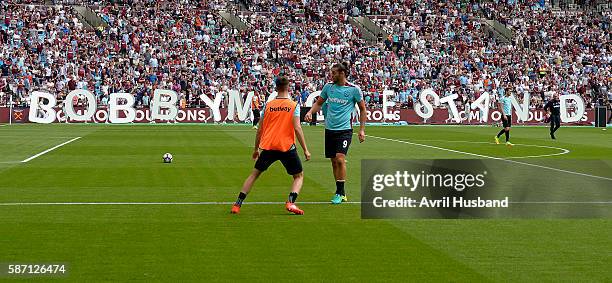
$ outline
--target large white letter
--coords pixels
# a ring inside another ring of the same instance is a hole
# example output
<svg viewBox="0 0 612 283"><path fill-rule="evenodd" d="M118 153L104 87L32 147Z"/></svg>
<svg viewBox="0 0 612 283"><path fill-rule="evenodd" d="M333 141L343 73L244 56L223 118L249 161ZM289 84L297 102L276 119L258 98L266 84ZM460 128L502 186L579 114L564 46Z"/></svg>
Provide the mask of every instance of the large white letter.
<svg viewBox="0 0 612 283"><path fill-rule="evenodd" d="M439 105L440 103L440 99L438 95L431 89L426 89L421 92L419 96L420 104L415 105L415 111L417 115L424 119L428 119L432 117L433 115L433 107L431 103L427 100L427 97L431 95L433 97L434 101L434 105ZM421 109L423 107L428 111L424 112Z"/></svg>
<svg viewBox="0 0 612 283"><path fill-rule="evenodd" d="M307 99L305 103L305 107L312 107L316 98L320 96L321 92L322 91L317 91L310 93L310 94L307 98Z"/></svg>
<svg viewBox="0 0 612 283"><path fill-rule="evenodd" d="M511 101L516 113L518 118L523 121L527 121L529 116L529 106L530 96L529 92L524 92L522 107L521 106L514 95L511 96Z"/></svg>
<svg viewBox="0 0 612 283"><path fill-rule="evenodd" d="M205 94L201 94L200 97L209 108L210 108L215 122L221 122L220 106L223 98L224 92L220 92L215 95L215 99L214 102Z"/></svg>
<svg viewBox="0 0 612 283"><path fill-rule="evenodd" d="M457 107L454 101L458 96L458 94L451 94L440 99L440 103L447 103L453 117L456 122L459 123L461 122L461 118L458 111Z"/></svg>
<svg viewBox="0 0 612 283"><path fill-rule="evenodd" d="M248 114L250 116L251 101L252 101L254 94L253 90L247 94L244 105L242 103L241 97L239 91L235 90L228 90L229 95L228 116L227 118L232 119L235 115L236 111L238 111L238 120L242 121L246 120Z"/></svg>
<svg viewBox="0 0 612 283"><path fill-rule="evenodd" d="M275 91L271 93L268 97L266 101L266 103L271 101L277 97L278 93Z"/></svg>
<svg viewBox="0 0 612 283"><path fill-rule="evenodd" d="M96 100L93 94L86 90L82 89L78 89L70 92L66 97L64 101L64 109L69 119L77 121L87 121L92 118L95 113L97 106ZM80 95L84 95L87 101L85 113L81 115L77 114L74 110L73 103L74 97Z"/></svg>
<svg viewBox="0 0 612 283"><path fill-rule="evenodd" d="M565 123L572 122L576 122L580 120L585 112L585 104L581 96L573 94L566 95L560 95L560 115L561 121ZM569 117L568 109L567 100L574 100L576 104L575 106L576 115Z"/></svg>
<svg viewBox="0 0 612 283"><path fill-rule="evenodd" d="M388 113L388 108L395 105L396 104L392 101L388 101L387 97L392 96L396 93L392 90L384 90L383 93L383 97L382 108L384 120L388 119L392 119L394 118L394 114L392 113Z"/></svg>
<svg viewBox="0 0 612 283"><path fill-rule="evenodd" d="M471 104L471 109L473 110L477 108L482 111L482 115L480 118L483 122L487 122L488 120L490 105L490 94L487 92L483 92L478 99Z"/></svg>
<svg viewBox="0 0 612 283"><path fill-rule="evenodd" d="M154 92L152 101L151 102L151 120L157 120L155 119L165 120L169 121L175 119L178 113L178 108L176 104L178 100L178 96L176 92L172 90L160 89L156 89ZM171 100L167 101L162 101L162 96L169 96ZM167 113L159 113L162 108L169 110Z"/></svg>
<svg viewBox="0 0 612 283"><path fill-rule="evenodd" d="M322 91L316 91L311 93L310 93L305 102L305 107L312 107L316 99L320 96L321 92ZM319 111L319 112L317 115L317 121L323 121L324 119L323 111Z"/></svg>
<svg viewBox="0 0 612 283"><path fill-rule="evenodd" d="M34 91L30 94L30 99L29 120L30 122L41 123L54 123L56 116L56 111L52 108L56 106L56 98L52 94L44 92ZM40 103L40 98L49 100L47 104ZM42 117L38 117L40 113Z"/></svg>
<svg viewBox="0 0 612 283"><path fill-rule="evenodd" d="M127 93L111 93L109 101L109 113L110 111L109 119L111 123L129 123L134 121L136 113L135 109L133 107L135 100L131 94ZM120 110L124 110L126 114L126 118L119 118L118 114ZM124 99L128 101L124 104L118 104L118 99Z"/></svg>

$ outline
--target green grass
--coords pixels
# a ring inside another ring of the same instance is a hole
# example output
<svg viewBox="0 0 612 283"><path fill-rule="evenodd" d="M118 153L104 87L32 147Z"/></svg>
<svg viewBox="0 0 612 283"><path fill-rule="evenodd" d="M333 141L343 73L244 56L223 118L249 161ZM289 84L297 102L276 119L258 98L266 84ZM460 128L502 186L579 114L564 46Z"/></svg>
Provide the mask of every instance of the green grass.
<svg viewBox="0 0 612 283"><path fill-rule="evenodd" d="M0 206L0 263L69 262L69 276L57 280L88 281L186 281L268 281L273 280L324 281L612 281L612 219L361 220L359 205L302 204L305 216L287 215L282 205L244 205L240 215L229 215L229 205L60 205ZM254 133L249 127L142 125L20 125L0 127L0 203L40 202L233 202L242 183L252 169L251 155ZM512 148L479 142L490 142L499 128L481 127L410 127L367 127L368 135L412 142L493 157L506 158L555 154L561 150L532 145L551 146L566 149L570 153L542 158L518 159L529 163L575 159L612 159L612 135L593 128L560 128L557 141L550 141L544 127L517 127L512 129L512 141L518 145ZM427 159L480 158L470 155L370 137L362 145L354 140L349 154L347 191L351 201L359 201L361 159ZM305 132L314 159L305 164L305 183L297 202L327 202L335 189L329 161L323 158L323 129L306 127ZM285 201L290 181L279 162L261 177L247 201ZM26 163L15 163L77 136L82 138ZM559 162L563 169L611 177L612 172L595 172ZM176 160L170 165L161 163L161 155L170 151Z"/></svg>

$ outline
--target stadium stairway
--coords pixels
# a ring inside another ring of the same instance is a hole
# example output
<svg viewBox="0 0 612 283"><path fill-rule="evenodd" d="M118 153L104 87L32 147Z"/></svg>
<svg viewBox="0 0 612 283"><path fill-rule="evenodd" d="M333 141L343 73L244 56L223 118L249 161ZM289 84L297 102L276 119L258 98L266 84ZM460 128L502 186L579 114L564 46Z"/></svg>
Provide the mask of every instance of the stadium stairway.
<svg viewBox="0 0 612 283"><path fill-rule="evenodd" d="M372 42L376 42L378 39L375 33L374 33L363 24L364 23L363 18L368 18L366 17L348 17L349 23L358 29L359 29L361 33L363 38L367 41Z"/></svg>
<svg viewBox="0 0 612 283"><path fill-rule="evenodd" d="M370 34L373 38L373 41L379 40L381 41L389 35L388 33L366 16L360 16L356 17L351 17L354 21L353 25L359 28L362 32L367 41Z"/></svg>
<svg viewBox="0 0 612 283"><path fill-rule="evenodd" d="M499 22L495 20L490 20L482 19L481 22L486 32L497 39L500 42L506 44L512 43L513 41L512 31Z"/></svg>
<svg viewBox="0 0 612 283"><path fill-rule="evenodd" d="M238 16L230 12L226 11L219 11L219 15L230 25L237 29L237 30L242 31L247 29L247 24L242 21Z"/></svg>
<svg viewBox="0 0 612 283"><path fill-rule="evenodd" d="M75 11L78 13L78 18L83 24L86 28L92 30L99 27L103 27L105 29L109 27L107 23L96 13L89 7L85 6L74 6Z"/></svg>

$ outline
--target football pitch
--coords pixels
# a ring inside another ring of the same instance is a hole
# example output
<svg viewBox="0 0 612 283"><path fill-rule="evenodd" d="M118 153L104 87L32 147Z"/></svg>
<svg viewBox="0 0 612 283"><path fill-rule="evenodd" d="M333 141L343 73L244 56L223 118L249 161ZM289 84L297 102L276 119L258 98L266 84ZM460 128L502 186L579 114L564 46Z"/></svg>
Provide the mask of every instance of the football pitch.
<svg viewBox="0 0 612 283"><path fill-rule="evenodd" d="M511 137L514 147L493 144L493 137L501 128L470 126L444 126L366 127L367 141L360 144L355 136L347 158L348 176L346 188L350 203L334 206L328 203L335 190L330 162L323 157L323 127L303 127L313 159L303 163L305 179L298 203L306 215L291 215L283 209L291 181L279 162L273 165L257 182L238 216L229 213L244 180L254 167L251 157L255 133L249 126L191 125L120 125L25 124L0 127L0 263L67 263L68 274L57 281L271 281L379 281L383 280L414 281L612 281L612 219L568 219L372 220L360 219L360 159L510 159L514 166L529 166L545 159L572 160L601 160L612 167L612 137L609 132L591 127L562 127L557 133L557 140L551 141L546 127L512 127ZM554 169L612 178L612 172L573 167L570 161L555 169L532 167L544 176ZM172 153L175 160L170 164L161 163L164 152Z"/></svg>

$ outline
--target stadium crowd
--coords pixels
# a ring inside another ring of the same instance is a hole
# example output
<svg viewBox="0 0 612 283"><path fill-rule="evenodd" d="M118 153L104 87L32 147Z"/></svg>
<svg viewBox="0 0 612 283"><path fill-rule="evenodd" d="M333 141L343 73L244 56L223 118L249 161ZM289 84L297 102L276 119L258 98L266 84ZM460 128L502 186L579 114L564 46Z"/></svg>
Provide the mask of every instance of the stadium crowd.
<svg viewBox="0 0 612 283"><path fill-rule="evenodd" d="M0 73L0 105L6 104L11 94L16 105L27 105L30 91L47 90L56 94L60 101L73 89L88 89L95 94L101 104L107 103L109 94L115 92L134 93L138 105L148 106L153 89L159 88L173 89L180 94L183 106L204 106L198 97L202 94L212 97L230 89L238 89L243 93L250 91L265 95L272 92L274 78L282 73L294 79L293 96L302 103L311 92L321 89L329 79L329 65L341 61L351 62L351 80L361 86L370 107L380 107L383 89L394 89L397 107L413 107L418 92L431 87L441 96L457 94L460 107L488 91L494 105L498 96L510 91L521 97L526 92L531 93L531 108L541 108L553 93L580 93L590 108L599 96L612 100L612 60L610 40L610 11L599 13L584 11L554 11L534 1L452 2L424 0L339 1L335 2L306 0L243 0L248 10L237 13L249 28L241 32L225 23L217 11L228 5L227 1L79 0L55 0L56 3L91 5L108 26L88 28L80 22L74 9L68 5L49 6L16 4L41 4L39 0L13 1L0 3ZM357 28L349 22L349 15L380 15L371 17L387 34L378 42L365 41ZM513 32L513 41L505 44L488 35L481 18L495 18Z"/></svg>

